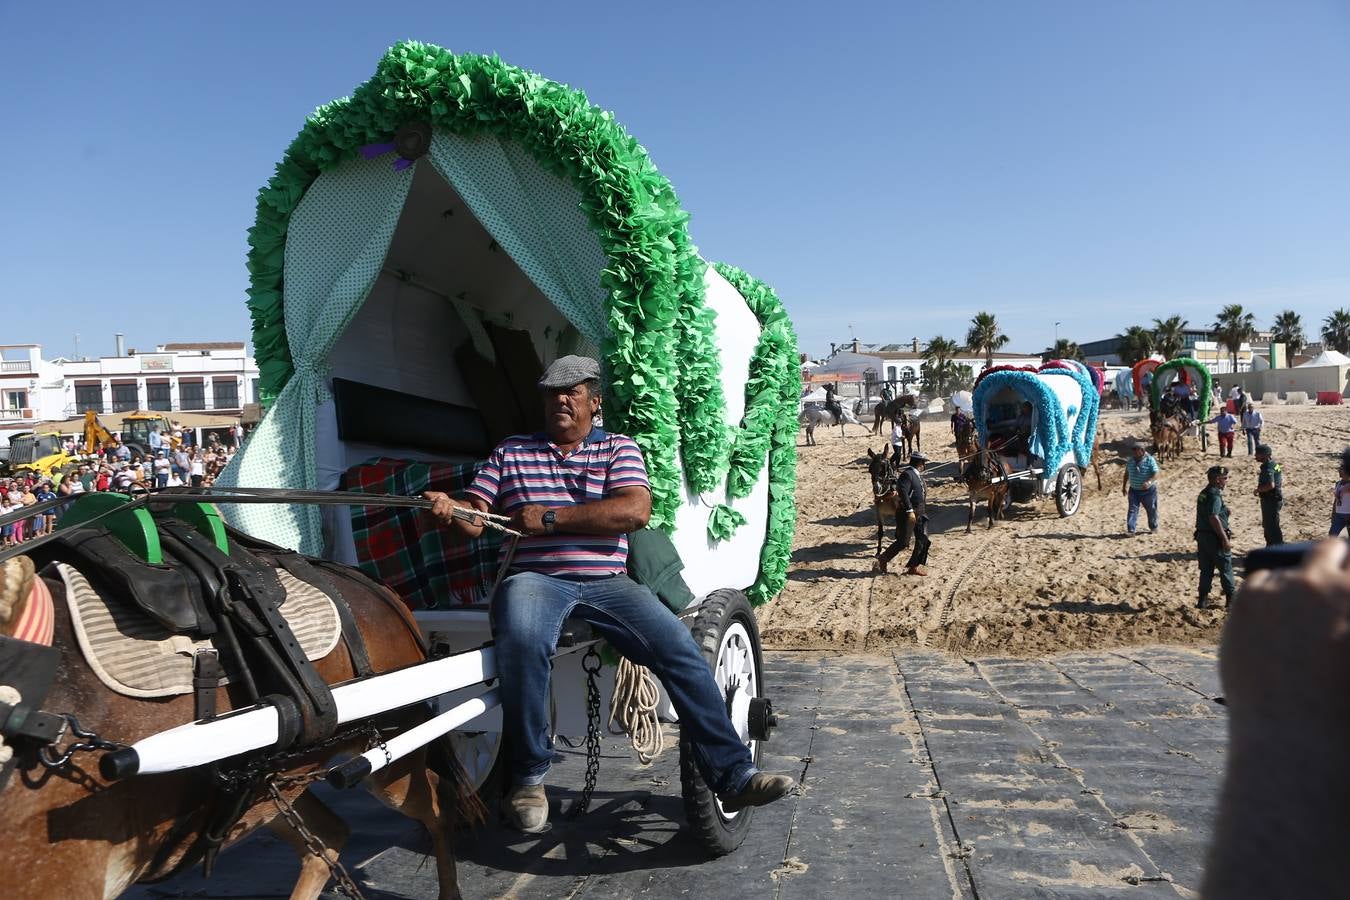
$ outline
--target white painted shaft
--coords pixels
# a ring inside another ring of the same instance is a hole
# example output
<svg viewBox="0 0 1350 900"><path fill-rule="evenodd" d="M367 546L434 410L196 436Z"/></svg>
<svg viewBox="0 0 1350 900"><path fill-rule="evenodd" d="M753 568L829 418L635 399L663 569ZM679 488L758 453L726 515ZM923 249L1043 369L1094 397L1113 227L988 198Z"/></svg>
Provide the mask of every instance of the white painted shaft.
<svg viewBox="0 0 1350 900"><path fill-rule="evenodd" d="M347 683L332 689L339 724L360 720L482 682L495 677L495 650L490 646ZM246 752L274 745L279 737L278 713L272 706L259 706L227 714L217 719L196 721L146 737L131 747L137 753L139 774L163 773L211 763Z"/></svg>
<svg viewBox="0 0 1350 900"><path fill-rule="evenodd" d="M482 695L468 700L437 716L385 742L384 749L378 746L363 754L371 766L371 774L415 751L452 730L499 706L500 700L497 688L493 688Z"/></svg>

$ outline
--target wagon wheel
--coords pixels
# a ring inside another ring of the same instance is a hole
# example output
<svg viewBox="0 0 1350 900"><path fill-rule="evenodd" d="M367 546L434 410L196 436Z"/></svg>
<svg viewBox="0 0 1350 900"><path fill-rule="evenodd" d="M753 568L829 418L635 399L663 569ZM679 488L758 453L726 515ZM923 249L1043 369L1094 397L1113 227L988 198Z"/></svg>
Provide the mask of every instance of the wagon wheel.
<svg viewBox="0 0 1350 900"><path fill-rule="evenodd" d="M487 813L487 822L495 821L501 800L506 791L505 771L502 733L498 731L471 732L467 731L453 731L446 737L467 778L467 785L477 794Z"/></svg>
<svg viewBox="0 0 1350 900"><path fill-rule="evenodd" d="M1055 496L1056 507L1061 517L1069 517L1076 513L1081 503L1082 495L1082 474L1077 465L1070 465L1061 469L1057 477Z"/></svg>
<svg viewBox="0 0 1350 900"><path fill-rule="evenodd" d="M1199 429L1200 442L1202 450L1202 454L1207 453L1208 443L1208 438L1207 429L1202 425Z"/></svg>
<svg viewBox="0 0 1350 900"><path fill-rule="evenodd" d="M763 699L763 660L756 620L749 602L741 591L722 589L712 593L700 604L690 626L694 639L713 670L714 679L726 699L727 708L739 736L749 747L753 763L759 763L761 741L767 737L765 720L773 715ZM698 839L713 856L721 856L734 851L744 840L749 830L753 808L727 813L713 791L703 779L694 760L692 745L681 737L681 776L686 816Z"/></svg>

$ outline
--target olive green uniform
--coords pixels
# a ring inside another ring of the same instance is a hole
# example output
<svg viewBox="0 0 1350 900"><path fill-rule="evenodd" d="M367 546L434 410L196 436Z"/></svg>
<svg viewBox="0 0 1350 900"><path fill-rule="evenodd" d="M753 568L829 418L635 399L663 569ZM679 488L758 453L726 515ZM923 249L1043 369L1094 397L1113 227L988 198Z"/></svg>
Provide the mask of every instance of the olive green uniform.
<svg viewBox="0 0 1350 900"><path fill-rule="evenodd" d="M1210 521L1211 515L1218 516L1225 531L1231 536L1229 525L1229 509L1223 499L1222 489L1215 485L1208 485L1197 497L1195 537L1197 541L1200 574L1199 595L1201 601L1206 603L1211 589L1214 573L1218 571L1221 588L1226 599L1230 601L1235 591L1235 581L1231 551L1224 548Z"/></svg>
<svg viewBox="0 0 1350 900"><path fill-rule="evenodd" d="M1268 457L1260 466L1258 477L1258 488L1271 486L1271 489L1259 494L1264 536L1267 546L1284 543L1280 518L1283 503L1282 486L1282 469L1279 463Z"/></svg>

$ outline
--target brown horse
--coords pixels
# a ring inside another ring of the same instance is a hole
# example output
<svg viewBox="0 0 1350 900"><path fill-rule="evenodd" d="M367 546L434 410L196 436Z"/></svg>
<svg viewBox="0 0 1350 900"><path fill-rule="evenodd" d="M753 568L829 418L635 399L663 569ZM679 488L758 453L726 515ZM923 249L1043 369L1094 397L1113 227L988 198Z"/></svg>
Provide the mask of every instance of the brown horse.
<svg viewBox="0 0 1350 900"><path fill-rule="evenodd" d="M908 394L903 394L890 400L878 404L873 410L874 419L873 434L880 434L883 423L887 420L895 422L899 417L903 408L915 409L916 403L915 396Z"/></svg>
<svg viewBox="0 0 1350 900"><path fill-rule="evenodd" d="M1151 434L1158 459L1164 461L1170 458L1179 458L1184 450L1184 436L1185 426L1180 419L1173 417L1157 418L1151 428Z"/></svg>
<svg viewBox="0 0 1350 900"><path fill-rule="evenodd" d="M995 451L985 448L977 451L967 463L960 476L968 491L968 515L967 534L971 533L977 502L986 499L988 506L988 528L993 528L995 518L1003 517L1008 501L1010 488L1006 478L1008 470Z"/></svg>
<svg viewBox="0 0 1350 900"><path fill-rule="evenodd" d="M969 416L959 415L953 417L952 426L958 457L966 458L972 455L977 448L976 432L974 422Z"/></svg>
<svg viewBox="0 0 1350 900"><path fill-rule="evenodd" d="M63 771L47 772L26 752L0 796L0 812L8 837L0 873L6 897L31 898L61 895L79 899L116 897L136 881L161 879L174 871L204 823L217 789L213 777L201 768L107 782L98 774L93 755L77 755ZM50 567L39 575L54 600L54 646L61 654L60 672L41 706L45 711L74 713L83 727L125 745L195 719L192 695L153 700L130 698L109 690L90 668L76 640L61 580ZM441 753L449 779L428 770L428 756L439 751L423 748L368 778L369 789L389 806L420 822L431 833L438 870L440 900L459 898L452 841L455 821L474 807L453 754ZM365 580L328 567L325 572L348 602L363 635L373 670L383 672L422 661L425 657L416 624L402 602L388 589L374 590ZM325 861L307 852L304 839L282 819L267 794L259 789L225 839L226 848L265 825L297 850L302 862L292 900L314 900L331 875ZM349 827L301 783L280 787L307 827L326 844L333 859L348 837ZM22 617L33 591L11 589L17 581L32 585L32 563L22 556L0 563L0 583L10 587L0 599L0 633L10 634ZM364 751L363 738L297 757L283 774L293 776L321 771L335 754ZM315 666L330 685L356 676L343 641ZM415 708L380 720L380 726L405 728L426 717ZM223 711L248 703L232 686L217 690L217 709Z"/></svg>
<svg viewBox="0 0 1350 900"><path fill-rule="evenodd" d="M920 439L921 425L918 415L910 412L909 408L901 407L899 414L898 422L905 445L905 452L907 456L920 449Z"/></svg>

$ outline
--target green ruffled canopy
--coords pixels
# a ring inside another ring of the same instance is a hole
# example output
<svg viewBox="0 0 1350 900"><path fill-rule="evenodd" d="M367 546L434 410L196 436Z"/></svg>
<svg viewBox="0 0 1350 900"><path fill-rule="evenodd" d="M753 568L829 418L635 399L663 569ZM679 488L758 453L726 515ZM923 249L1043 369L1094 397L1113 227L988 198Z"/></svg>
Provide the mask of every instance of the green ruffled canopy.
<svg viewBox="0 0 1350 900"><path fill-rule="evenodd" d="M385 53L374 76L350 96L321 107L311 115L258 197L257 220L248 233L249 303L262 402L270 406L297 371L285 328L283 275L289 219L318 175L356 158L363 146L388 142L401 125L419 120L460 135L490 133L519 144L546 169L570 180L582 195L582 207L609 260L601 276L608 333L602 348L610 378L606 409L609 422L636 440L646 456L653 492L653 523L669 531L682 498L681 471L692 489L704 494L725 482L731 499L747 496L769 452L770 506L769 534L753 599L763 603L782 587L795 517L791 496L795 473L795 406L800 384L793 331L780 303L767 287L729 266L719 270L743 294L763 327L747 386L746 415L739 429L727 429L713 314L704 301L704 264L688 236L688 216L641 146L604 110L591 105L584 94L503 62L495 56L457 55L432 45L403 41ZM739 523L720 515L716 531L731 533Z"/></svg>

